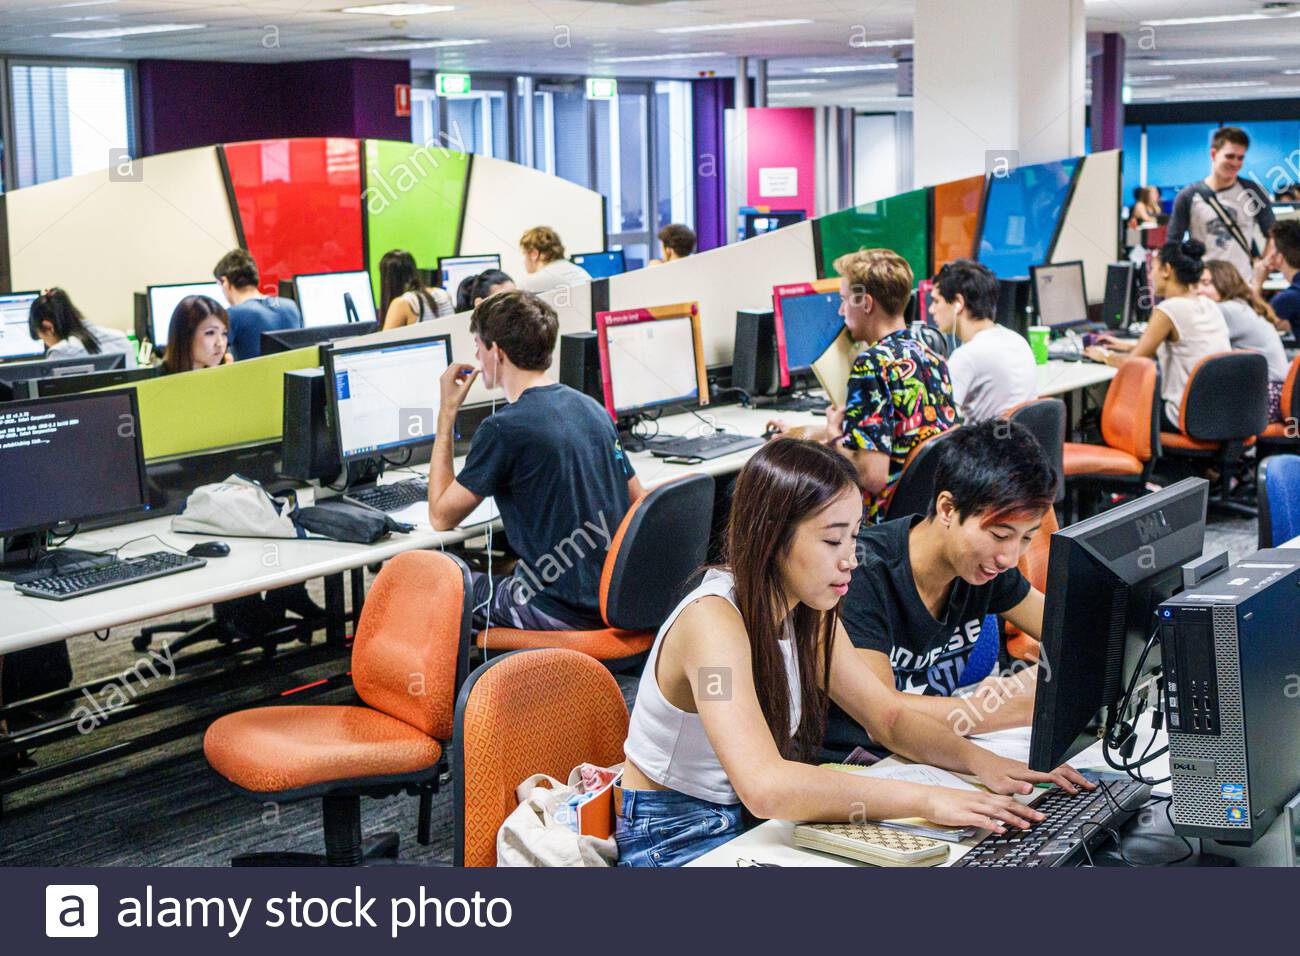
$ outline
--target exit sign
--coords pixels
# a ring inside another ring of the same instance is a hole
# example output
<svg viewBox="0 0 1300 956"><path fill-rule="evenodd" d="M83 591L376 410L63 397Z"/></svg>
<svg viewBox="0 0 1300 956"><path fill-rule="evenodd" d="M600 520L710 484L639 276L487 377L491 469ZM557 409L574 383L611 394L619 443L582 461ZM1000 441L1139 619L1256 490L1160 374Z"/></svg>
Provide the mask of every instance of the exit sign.
<svg viewBox="0 0 1300 956"><path fill-rule="evenodd" d="M469 74L455 73L438 73L435 78L437 94L443 96L467 94L471 92L471 79Z"/></svg>
<svg viewBox="0 0 1300 956"><path fill-rule="evenodd" d="M586 98L591 99L611 99L615 97L617 92L617 80L610 78L587 78L586 83Z"/></svg>

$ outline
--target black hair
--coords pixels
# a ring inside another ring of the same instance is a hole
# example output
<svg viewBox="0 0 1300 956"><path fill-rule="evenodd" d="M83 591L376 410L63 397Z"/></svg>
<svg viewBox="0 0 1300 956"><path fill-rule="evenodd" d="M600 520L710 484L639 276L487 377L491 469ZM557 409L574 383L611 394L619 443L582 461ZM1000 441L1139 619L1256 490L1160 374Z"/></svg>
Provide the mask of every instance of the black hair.
<svg viewBox="0 0 1300 956"><path fill-rule="evenodd" d="M498 269L490 269L477 274L469 276L462 280L456 291L456 312L463 312L475 308L475 299L486 298L491 287L514 281L507 273Z"/></svg>
<svg viewBox="0 0 1300 956"><path fill-rule="evenodd" d="M1170 241L1163 246L1159 254L1161 262L1171 267L1178 282L1187 287L1195 286L1204 271L1204 258L1207 247L1200 241L1193 238L1182 241Z"/></svg>
<svg viewBox="0 0 1300 956"><path fill-rule="evenodd" d="M1270 235L1278 252L1291 268L1300 268L1300 222L1293 220L1280 220L1271 228Z"/></svg>
<svg viewBox="0 0 1300 956"><path fill-rule="evenodd" d="M257 288L261 279L255 259L246 249L233 249L224 255L215 266L213 272L214 278L226 277L234 289Z"/></svg>
<svg viewBox="0 0 1300 956"><path fill-rule="evenodd" d="M999 297L999 285L997 277L986 265L965 258L955 260L943 266L935 277L937 288L943 299L950 303L955 302L955 296L959 294L963 296L966 308L974 319L989 319L994 317Z"/></svg>
<svg viewBox="0 0 1300 956"><path fill-rule="evenodd" d="M78 339L89 354L98 354L102 350L98 340L87 324L83 316L63 289L55 287L47 290L35 299L30 307L28 321L30 336L38 340L42 324L47 321L60 341L70 338Z"/></svg>
<svg viewBox="0 0 1300 956"><path fill-rule="evenodd" d="M972 425L959 427L942 439L935 477L934 492L928 511L930 518L936 516L939 493L946 491L952 496L960 520L986 514L986 524L1028 515L1043 514L1054 502L1057 476L1043 449L1030 431L1023 426L1003 418L991 418Z"/></svg>
<svg viewBox="0 0 1300 956"><path fill-rule="evenodd" d="M379 266L380 288L380 303L379 314L381 323L386 319L388 308L393 301L408 292L414 292L431 315L437 315L436 302L426 288L419 273L417 263L413 255L406 250L396 249L388 252L381 258Z"/></svg>

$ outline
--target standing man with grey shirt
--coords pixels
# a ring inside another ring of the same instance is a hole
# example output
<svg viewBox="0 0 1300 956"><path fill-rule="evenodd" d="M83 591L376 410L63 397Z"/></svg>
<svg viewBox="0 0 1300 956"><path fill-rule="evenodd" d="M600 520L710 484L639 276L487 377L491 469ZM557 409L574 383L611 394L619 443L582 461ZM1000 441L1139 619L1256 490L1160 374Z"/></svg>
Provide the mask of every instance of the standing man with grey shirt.
<svg viewBox="0 0 1300 956"><path fill-rule="evenodd" d="M1257 182L1239 177L1250 142L1245 130L1235 127L1222 127L1213 134L1211 142L1211 173L1205 180L1188 185L1176 196L1168 230L1169 241L1181 242L1187 234L1206 245L1206 259L1229 261L1247 282L1251 282L1253 262L1264 254L1268 235L1275 221L1268 193Z"/></svg>

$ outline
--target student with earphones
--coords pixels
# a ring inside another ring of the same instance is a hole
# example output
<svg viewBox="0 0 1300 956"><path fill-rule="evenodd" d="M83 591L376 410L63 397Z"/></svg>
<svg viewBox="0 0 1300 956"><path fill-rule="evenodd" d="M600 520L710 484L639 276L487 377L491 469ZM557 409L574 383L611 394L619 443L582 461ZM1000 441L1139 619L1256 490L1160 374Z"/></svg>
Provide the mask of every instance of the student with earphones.
<svg viewBox="0 0 1300 956"><path fill-rule="evenodd" d="M441 377L441 400L429 474L429 519L436 531L453 529L487 497L493 497L518 562L510 575L473 574L475 630L493 623L532 630L573 630L603 627L599 606L599 585L606 553L621 520L643 491L607 413L595 400L549 378L548 372L559 331L555 309L532 293L508 290L482 300L469 320L479 367L453 363ZM456 415L479 374L488 388L504 390L507 404L484 421L473 435L466 465L457 476L452 469Z"/></svg>

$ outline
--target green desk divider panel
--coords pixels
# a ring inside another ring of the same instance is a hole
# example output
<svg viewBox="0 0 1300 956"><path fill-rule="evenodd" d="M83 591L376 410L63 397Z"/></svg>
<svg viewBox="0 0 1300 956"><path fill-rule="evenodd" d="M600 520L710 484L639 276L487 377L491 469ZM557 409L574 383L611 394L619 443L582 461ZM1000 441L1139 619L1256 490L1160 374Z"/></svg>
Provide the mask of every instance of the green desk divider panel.
<svg viewBox="0 0 1300 956"><path fill-rule="evenodd" d="M363 198L366 220L369 262L376 302L380 301L378 263L386 252L400 248L411 252L420 268L435 270L438 258L455 255L467 188L469 156L435 144L422 145L383 140L365 140L365 174Z"/></svg>
<svg viewBox="0 0 1300 956"><path fill-rule="evenodd" d="M141 430L145 459L151 461L217 449L281 439L283 422L283 373L319 366L319 348L314 346L227 365L150 379L135 384L139 401Z"/></svg>
<svg viewBox="0 0 1300 956"><path fill-rule="evenodd" d="M902 255L912 268L916 282L930 277L927 190L923 188L847 209L816 219L815 226L819 232L821 253L820 276L824 278L836 275L832 264L839 256L865 248L888 248Z"/></svg>

